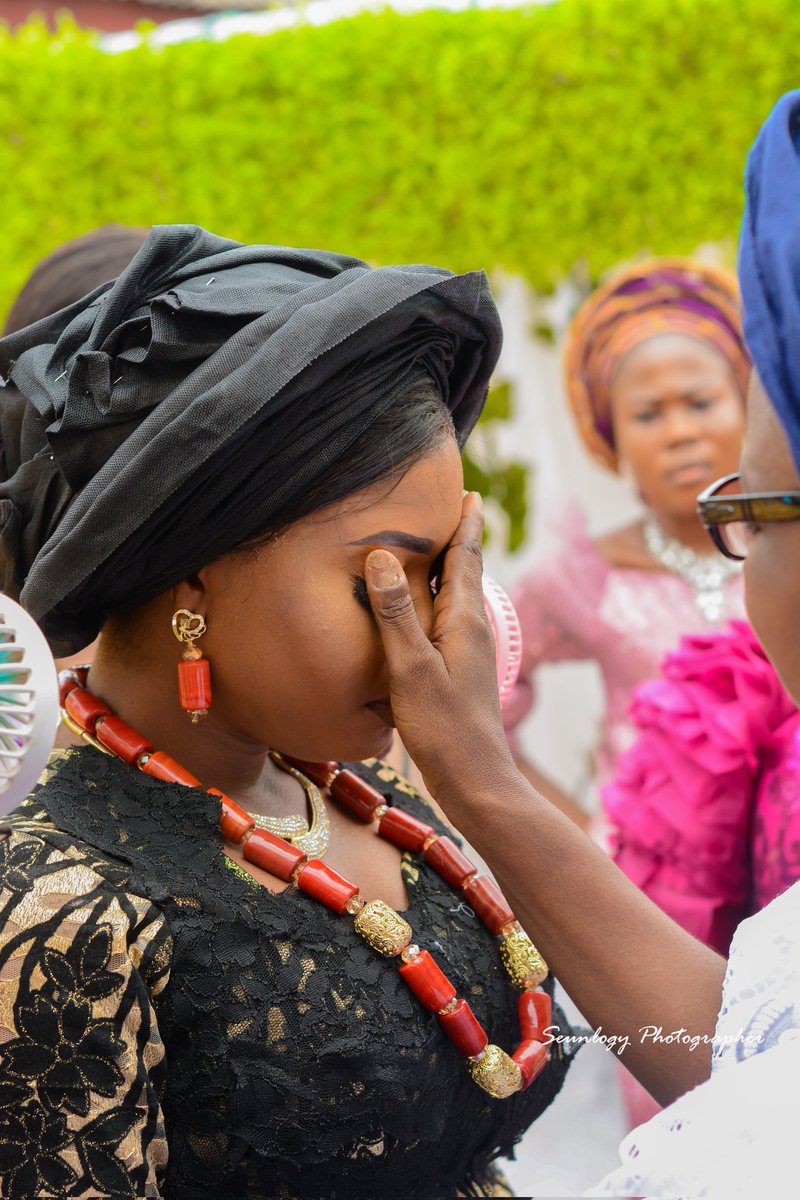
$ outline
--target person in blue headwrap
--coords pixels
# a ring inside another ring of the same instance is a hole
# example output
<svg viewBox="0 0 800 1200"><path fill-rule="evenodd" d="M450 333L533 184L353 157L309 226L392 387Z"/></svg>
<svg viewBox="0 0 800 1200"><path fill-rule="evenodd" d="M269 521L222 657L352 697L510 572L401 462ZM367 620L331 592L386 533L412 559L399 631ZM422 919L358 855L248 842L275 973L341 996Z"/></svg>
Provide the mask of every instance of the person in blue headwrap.
<svg viewBox="0 0 800 1200"><path fill-rule="evenodd" d="M800 1069L800 883L796 883L755 916L741 923L733 939L728 963L687 936L636 892L595 846L508 766L497 729L478 728L470 702L476 670L469 641L479 603L477 573L446 559L443 577L450 605L438 628L438 646L427 644L414 620L400 566L383 590L370 582L371 601L387 652L393 709L401 736L442 808L490 864L516 912L581 1010L657 1098L670 1106L622 1142L622 1165L587 1195L721 1198L786 1194L796 1175L794 1090ZM788 692L800 703L800 642L795 633L800 600L800 90L782 97L763 127L748 160L740 261L745 336L755 367L748 408L748 435L740 473L716 482L699 497L700 515L723 554L745 560L748 613ZM412 687L426 696L423 708L411 704ZM447 735L455 722L460 731L457 747ZM791 750L800 770L800 741Z"/></svg>

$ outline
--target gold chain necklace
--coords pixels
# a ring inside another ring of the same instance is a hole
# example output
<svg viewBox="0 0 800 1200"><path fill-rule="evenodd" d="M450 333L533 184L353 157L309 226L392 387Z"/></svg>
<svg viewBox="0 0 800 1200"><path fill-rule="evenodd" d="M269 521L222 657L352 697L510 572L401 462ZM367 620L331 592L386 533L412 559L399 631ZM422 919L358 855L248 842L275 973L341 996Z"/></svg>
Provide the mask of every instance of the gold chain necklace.
<svg viewBox="0 0 800 1200"><path fill-rule="evenodd" d="M270 751L272 761L302 785L311 811L311 822L299 814L282 817L274 817L248 811L256 826L284 839L300 849L309 857L322 859L329 847L330 835L329 819L320 790L315 784L297 769L284 760L278 752Z"/></svg>

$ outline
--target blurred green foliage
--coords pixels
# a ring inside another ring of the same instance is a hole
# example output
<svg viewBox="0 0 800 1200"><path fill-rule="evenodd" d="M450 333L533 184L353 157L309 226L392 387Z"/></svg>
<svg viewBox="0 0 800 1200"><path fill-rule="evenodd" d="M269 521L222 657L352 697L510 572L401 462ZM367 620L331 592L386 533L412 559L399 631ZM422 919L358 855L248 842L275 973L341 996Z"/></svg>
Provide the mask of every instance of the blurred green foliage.
<svg viewBox="0 0 800 1200"><path fill-rule="evenodd" d="M734 241L741 207L741 176L746 149L777 95L800 81L800 6L793 0L563 0L525 10L365 14L321 27L303 26L267 37L241 36L222 43L200 41L111 55L98 50L91 36L65 23L54 36L35 20L14 33L0 32L0 153L5 241L0 310L4 309L35 261L59 242L102 222L194 221L232 237L336 248L374 262L432 261L459 270L501 267L546 290L579 260L587 260L592 276L640 251L687 252L702 242Z"/></svg>
<svg viewBox="0 0 800 1200"><path fill-rule="evenodd" d="M637 252L685 253L706 241L734 245L741 208L741 177L746 150L775 98L800 81L800 3L789 0L563 0L529 9L400 15L387 9L320 27L302 26L266 37L244 35L222 43L199 41L114 55L101 52L91 36L65 21L53 36L35 19L14 33L0 30L0 172L5 243L0 281L0 312L4 312L35 262L57 244L102 222L194 222L243 241L264 241L338 249L373 262L434 262L460 271L482 267L521 275L545 292L577 264L592 278ZM507 504L520 511L520 483L515 467L507 479Z"/></svg>
<svg viewBox="0 0 800 1200"><path fill-rule="evenodd" d="M505 382L493 386L488 395L479 423L470 440L469 447L462 456L465 489L479 491L484 499L497 504L504 514L505 531L503 537L505 549L511 553L519 549L525 540L528 505L528 467L523 463L505 458L501 453L497 443L498 426L513 416L511 384ZM491 540L494 524L491 503L486 515L485 542Z"/></svg>

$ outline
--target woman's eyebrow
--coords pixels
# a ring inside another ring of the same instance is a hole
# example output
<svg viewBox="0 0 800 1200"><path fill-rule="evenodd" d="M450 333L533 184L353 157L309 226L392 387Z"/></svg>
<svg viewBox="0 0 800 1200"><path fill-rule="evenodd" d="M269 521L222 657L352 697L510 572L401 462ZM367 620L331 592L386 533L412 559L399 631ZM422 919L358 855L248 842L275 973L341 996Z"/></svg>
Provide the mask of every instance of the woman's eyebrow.
<svg viewBox="0 0 800 1200"><path fill-rule="evenodd" d="M398 530L381 530L360 539L345 544L354 546L378 543L395 546L420 554L430 554L435 548L435 541Z"/></svg>
<svg viewBox="0 0 800 1200"><path fill-rule="evenodd" d="M690 400L702 396L710 395L713 390L712 385L704 382L689 384L677 391L679 398L683 400ZM651 396L645 393L641 393L630 397L630 405L654 407L663 403L664 397L660 395Z"/></svg>

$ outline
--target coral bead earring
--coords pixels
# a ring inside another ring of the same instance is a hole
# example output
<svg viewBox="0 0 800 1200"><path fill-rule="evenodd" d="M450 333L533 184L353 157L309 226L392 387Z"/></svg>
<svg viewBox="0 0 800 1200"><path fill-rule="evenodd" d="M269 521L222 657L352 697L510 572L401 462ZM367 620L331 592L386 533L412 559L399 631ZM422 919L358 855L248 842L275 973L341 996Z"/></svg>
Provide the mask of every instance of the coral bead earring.
<svg viewBox="0 0 800 1200"><path fill-rule="evenodd" d="M209 661L203 657L203 652L196 643L206 633L206 625L203 616L186 609L179 609L172 616L172 628L175 636L185 647L182 661L178 663L178 684L180 704L195 724L207 715L212 699Z"/></svg>

